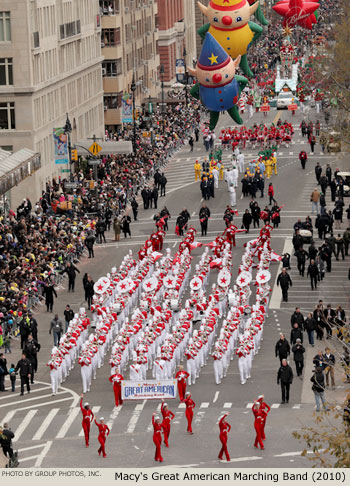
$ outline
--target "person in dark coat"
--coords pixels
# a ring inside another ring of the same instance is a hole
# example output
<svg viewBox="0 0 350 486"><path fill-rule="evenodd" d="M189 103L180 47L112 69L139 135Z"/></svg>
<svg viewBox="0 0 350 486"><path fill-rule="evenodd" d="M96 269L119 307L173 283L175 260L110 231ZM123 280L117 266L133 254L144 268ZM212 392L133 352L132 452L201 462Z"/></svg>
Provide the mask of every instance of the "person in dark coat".
<svg viewBox="0 0 350 486"><path fill-rule="evenodd" d="M311 285L311 289L314 290L314 287L316 291L317 289L317 284L319 272L317 265L316 265L314 260L311 260L307 271L307 276L310 276Z"/></svg>
<svg viewBox="0 0 350 486"><path fill-rule="evenodd" d="M5 388L5 377L8 373L7 365L7 361L3 353L0 353L0 392L2 392L6 391Z"/></svg>
<svg viewBox="0 0 350 486"><path fill-rule="evenodd" d="M303 328L298 326L298 324L299 323L295 322L291 331L290 340L291 345L293 345L296 343L297 339L300 339L301 342L303 342Z"/></svg>
<svg viewBox="0 0 350 486"><path fill-rule="evenodd" d="M292 241L295 252L296 251L301 247L302 247L303 243L303 239L301 235L300 234L299 230L296 229L295 234L293 237Z"/></svg>
<svg viewBox="0 0 350 486"><path fill-rule="evenodd" d="M313 317L311 312L310 312L304 322L304 331L306 331L307 332L309 344L313 347L314 347L314 333L316 329L316 322Z"/></svg>
<svg viewBox="0 0 350 486"><path fill-rule="evenodd" d="M32 335L33 334L29 334L28 338L24 346L23 351L26 355L31 364L31 382L33 385L34 381L34 376L37 371L38 363L37 357L37 353L39 352L41 347L39 343L35 341Z"/></svg>
<svg viewBox="0 0 350 486"><path fill-rule="evenodd" d="M202 194L203 199L206 200L210 198L210 195L209 190L210 192L209 183L207 177L203 177L200 184L200 187Z"/></svg>
<svg viewBox="0 0 350 486"><path fill-rule="evenodd" d="M161 175L157 169L154 175L154 182L155 188L156 186L159 190L160 185Z"/></svg>
<svg viewBox="0 0 350 486"><path fill-rule="evenodd" d="M124 215L121 222L122 228L123 234L124 232L124 236L126 239L128 234L129 235L131 239L131 233L130 226L131 220L130 216L126 215Z"/></svg>
<svg viewBox="0 0 350 486"><path fill-rule="evenodd" d="M334 202L335 202L336 197L337 187L336 180L334 179L330 181L329 185L331 192L331 201Z"/></svg>
<svg viewBox="0 0 350 486"><path fill-rule="evenodd" d="M320 408L321 402L325 410L327 411L329 410L326 404L324 395L325 387L325 382L324 375L323 371L321 367L316 367L315 374L311 377L310 381L312 382L312 390L314 393L316 405L316 412L320 412Z"/></svg>
<svg viewBox="0 0 350 486"><path fill-rule="evenodd" d="M134 221L137 221L138 209L138 204L134 196L131 201L131 206L133 213Z"/></svg>
<svg viewBox="0 0 350 486"><path fill-rule="evenodd" d="M318 161L315 167L315 173L316 179L318 184L320 184L320 180L322 172L322 168L319 163Z"/></svg>
<svg viewBox="0 0 350 486"><path fill-rule="evenodd" d="M305 349L302 344L301 340L298 338L292 348L292 351L294 356L294 360L296 368L297 376L302 377L302 373L304 365L304 357Z"/></svg>
<svg viewBox="0 0 350 486"><path fill-rule="evenodd" d="M286 359L283 359L277 375L277 384L280 384L281 388L282 398L281 404L289 403L290 387L293 381L293 373L292 369L288 364Z"/></svg>
<svg viewBox="0 0 350 486"><path fill-rule="evenodd" d="M19 324L20 333L21 341L21 349L23 349L24 345L24 344L28 338L29 334L31 333L30 320L28 316L26 314L21 320Z"/></svg>
<svg viewBox="0 0 350 486"><path fill-rule="evenodd" d="M242 221L242 225L247 231L247 233L249 233L249 229L252 221L252 217L248 209L246 209L244 215L243 213Z"/></svg>
<svg viewBox="0 0 350 486"><path fill-rule="evenodd" d="M167 231L169 229L168 226L168 219L172 218L171 217L170 213L167 208L168 207L164 206L160 213L160 217L164 219L164 228L163 226L164 231Z"/></svg>
<svg viewBox="0 0 350 486"><path fill-rule="evenodd" d="M304 317L302 313L300 312L300 308L298 307L297 306L294 312L291 317L291 327L294 328L294 324L297 323L297 326L301 329L303 329Z"/></svg>
<svg viewBox="0 0 350 486"><path fill-rule="evenodd" d="M143 200L144 209L147 210L149 207L149 203L148 192L147 188L143 188L141 192L141 196Z"/></svg>
<svg viewBox="0 0 350 486"><path fill-rule="evenodd" d="M288 302L288 292L289 286L292 286L292 281L290 277L285 268L283 268L277 279L277 286L281 286L283 301Z"/></svg>
<svg viewBox="0 0 350 486"><path fill-rule="evenodd" d="M70 307L70 305L67 305L65 311L64 309L65 327L65 331L66 333L69 326L70 321L74 318L74 312ZM85 275L87 275L86 273ZM85 276L84 277L85 279ZM84 282L84 279L83 280ZM84 287L85 289L85 286Z"/></svg>
<svg viewBox="0 0 350 486"><path fill-rule="evenodd" d="M252 219L254 228L257 227L259 228L260 224L260 214L261 210L257 202L254 202L254 203L251 208Z"/></svg>
<svg viewBox="0 0 350 486"><path fill-rule="evenodd" d="M164 174L165 173L162 173L160 181L160 187L161 191L160 196L161 197L166 195L166 189L167 179Z"/></svg>
<svg viewBox="0 0 350 486"><path fill-rule="evenodd" d="M106 225L105 221L101 218L99 217L97 222L96 223L96 229L97 243L98 243L102 244L103 242L106 243L105 233L106 229Z"/></svg>
<svg viewBox="0 0 350 486"><path fill-rule="evenodd" d="M88 304L88 309L90 310L92 302L92 298L94 294L94 282L90 275L88 275L87 278L84 289L85 289L85 297Z"/></svg>
<svg viewBox="0 0 350 486"><path fill-rule="evenodd" d="M15 435L10 429L8 424L4 422L4 426L0 438L1 442L1 446L3 450L4 455L7 457L12 458L13 456L12 439L14 439Z"/></svg>
<svg viewBox="0 0 350 486"><path fill-rule="evenodd" d="M201 234L202 236L206 236L207 235L208 221L209 217L210 219L210 214L211 214L209 209L204 202L199 212L199 218L201 226Z"/></svg>
<svg viewBox="0 0 350 486"><path fill-rule="evenodd" d="M159 192L158 194L158 189L155 185L152 191L152 200L154 203L154 208L157 209L158 196Z"/></svg>
<svg viewBox="0 0 350 486"><path fill-rule="evenodd" d="M304 276L305 268L305 264L306 260L308 257L308 253L304 250L302 246L295 252L295 255L297 259L297 266L299 273L303 278Z"/></svg>
<svg viewBox="0 0 350 486"><path fill-rule="evenodd" d="M45 299L45 303L47 308L47 312L53 312L54 296L57 298L57 294L54 287L54 283L52 282L47 282L44 288Z"/></svg>
<svg viewBox="0 0 350 486"><path fill-rule="evenodd" d="M87 257L90 258L94 258L94 248L95 238L92 232L90 231L85 241L85 246L87 247L89 256Z"/></svg>
<svg viewBox="0 0 350 486"><path fill-rule="evenodd" d="M290 354L290 346L283 333L280 333L280 338L277 342L275 346L275 356L280 358L281 363L283 359L287 359Z"/></svg>
<svg viewBox="0 0 350 486"><path fill-rule="evenodd" d="M68 277L68 292L72 291L73 292L74 292L76 275L78 273L80 273L79 269L72 264L73 263L68 262L64 271L63 270L63 274L66 273L67 273Z"/></svg>
<svg viewBox="0 0 350 486"><path fill-rule="evenodd" d="M32 367L30 362L27 358L26 354L22 352L22 357L18 362L15 369L15 372L19 371L19 375L21 380L21 391L20 395L24 395L24 387L26 384L27 392L30 393L30 386L29 381L32 371Z"/></svg>

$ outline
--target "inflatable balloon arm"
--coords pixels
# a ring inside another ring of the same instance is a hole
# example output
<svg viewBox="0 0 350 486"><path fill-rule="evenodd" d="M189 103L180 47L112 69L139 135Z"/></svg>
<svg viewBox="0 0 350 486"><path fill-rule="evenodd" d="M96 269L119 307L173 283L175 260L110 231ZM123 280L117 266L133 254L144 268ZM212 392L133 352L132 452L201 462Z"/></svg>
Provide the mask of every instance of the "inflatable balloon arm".
<svg viewBox="0 0 350 486"><path fill-rule="evenodd" d="M200 99L200 87L199 83L194 84L190 90L190 95L197 99Z"/></svg>
<svg viewBox="0 0 350 486"><path fill-rule="evenodd" d="M254 42L260 37L263 32L263 28L257 24L251 21L248 22L250 29L254 32L254 36L252 42Z"/></svg>
<svg viewBox="0 0 350 486"><path fill-rule="evenodd" d="M201 27L199 28L197 32L200 37L204 40L206 34L209 30L210 26L210 23L206 23L208 24L205 24Z"/></svg>
<svg viewBox="0 0 350 486"><path fill-rule="evenodd" d="M255 15L256 19L263 25L265 26L268 25L268 22L264 16L263 12L261 8L261 7L260 3L259 5L254 15ZM249 3L251 4L250 0Z"/></svg>

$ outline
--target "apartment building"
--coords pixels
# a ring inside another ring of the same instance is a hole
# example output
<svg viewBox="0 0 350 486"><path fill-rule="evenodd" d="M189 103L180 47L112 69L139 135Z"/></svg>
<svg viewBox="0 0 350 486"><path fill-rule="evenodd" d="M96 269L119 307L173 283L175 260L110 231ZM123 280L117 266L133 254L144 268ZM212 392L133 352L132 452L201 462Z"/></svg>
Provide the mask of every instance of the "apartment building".
<svg viewBox="0 0 350 486"><path fill-rule="evenodd" d="M46 182L55 177L66 176L61 165L55 165L54 156L53 128L64 127L68 112L72 127L71 139L73 144L94 134L98 137L104 136L104 116L101 44L101 24L98 0L0 0L0 147L12 151L28 148L41 154L41 169L36 172L35 177L30 177L11 191L11 206L18 204L25 194L33 201L37 200Z"/></svg>
<svg viewBox="0 0 350 486"><path fill-rule="evenodd" d="M136 101L136 106L140 107L145 99L150 96L154 98L159 94L160 86L158 79L159 56L157 52L158 32L156 26L156 18L159 6L155 0L100 0L99 2L102 25L101 45L104 58L102 66L104 97L104 119L107 129L116 130L122 123L122 97L124 93L131 93L132 76L135 75L136 89L135 93Z"/></svg>

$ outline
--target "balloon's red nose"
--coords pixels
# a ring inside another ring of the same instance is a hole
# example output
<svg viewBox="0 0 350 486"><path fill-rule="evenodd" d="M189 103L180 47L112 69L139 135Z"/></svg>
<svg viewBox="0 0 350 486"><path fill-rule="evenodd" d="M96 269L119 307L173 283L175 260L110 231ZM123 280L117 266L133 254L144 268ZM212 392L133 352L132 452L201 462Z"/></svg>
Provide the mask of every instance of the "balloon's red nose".
<svg viewBox="0 0 350 486"><path fill-rule="evenodd" d="M222 75L217 73L213 75L213 80L216 84L217 83L221 82L222 78Z"/></svg>
<svg viewBox="0 0 350 486"><path fill-rule="evenodd" d="M232 18L229 16L225 16L222 18L222 22L224 25L228 25L227 26L232 24Z"/></svg>

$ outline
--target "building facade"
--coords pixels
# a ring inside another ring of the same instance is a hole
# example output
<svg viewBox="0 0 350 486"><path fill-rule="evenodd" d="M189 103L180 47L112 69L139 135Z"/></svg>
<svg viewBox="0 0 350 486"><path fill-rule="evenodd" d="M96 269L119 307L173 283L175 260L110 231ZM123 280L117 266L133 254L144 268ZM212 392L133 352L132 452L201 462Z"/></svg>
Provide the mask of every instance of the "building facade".
<svg viewBox="0 0 350 486"><path fill-rule="evenodd" d="M25 195L36 201L45 187L45 183L60 176L66 177L66 171L59 165L55 165L54 156L53 128L64 127L68 112L72 127L71 139L73 144L78 141L93 136L102 137L104 133L104 117L101 44L101 25L98 0L0 0L0 147L13 151L28 148L40 153L42 166L35 176L28 179L11 191L11 206L16 206Z"/></svg>
<svg viewBox="0 0 350 486"><path fill-rule="evenodd" d="M160 57L160 64L164 66L164 84L169 87L176 81L176 60L184 57L183 53L185 46L185 32L184 9L184 1L191 1L189 0L158 0L158 8L157 25L159 33L158 50Z"/></svg>
<svg viewBox="0 0 350 486"><path fill-rule="evenodd" d="M157 52L158 32L156 25L156 18L159 6L155 0L99 0L102 28L101 43L104 60L102 66L104 97L104 117L106 128L113 131L122 124L122 97L124 93L131 93L131 86L133 74L135 75L136 89L135 94L137 107L141 107L142 102L149 97L156 97L160 89L158 78L159 56Z"/></svg>
<svg viewBox="0 0 350 486"><path fill-rule="evenodd" d="M197 0L184 0L184 13L185 33L186 61L186 65L192 67L194 63L198 59L196 46L197 44L197 40L195 16L195 7L197 3Z"/></svg>

